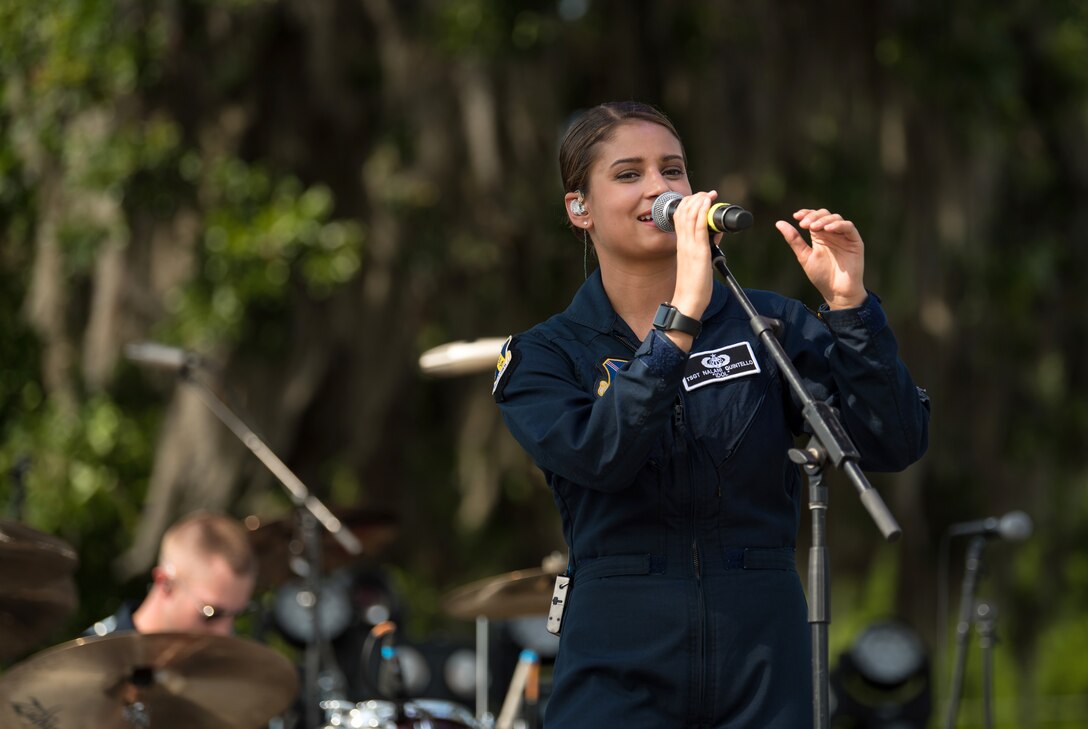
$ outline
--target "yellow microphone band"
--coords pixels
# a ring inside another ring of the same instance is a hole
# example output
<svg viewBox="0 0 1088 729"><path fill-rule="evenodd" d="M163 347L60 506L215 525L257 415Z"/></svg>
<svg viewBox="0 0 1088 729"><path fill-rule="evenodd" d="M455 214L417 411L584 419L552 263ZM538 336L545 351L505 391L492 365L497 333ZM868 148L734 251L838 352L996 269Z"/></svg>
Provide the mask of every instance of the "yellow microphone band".
<svg viewBox="0 0 1088 729"><path fill-rule="evenodd" d="M707 222L709 227L714 231L720 233L725 233L725 231L717 227L714 222L714 213L717 208L727 208L732 205L729 203L723 203L719 202L711 206L707 215Z"/></svg>

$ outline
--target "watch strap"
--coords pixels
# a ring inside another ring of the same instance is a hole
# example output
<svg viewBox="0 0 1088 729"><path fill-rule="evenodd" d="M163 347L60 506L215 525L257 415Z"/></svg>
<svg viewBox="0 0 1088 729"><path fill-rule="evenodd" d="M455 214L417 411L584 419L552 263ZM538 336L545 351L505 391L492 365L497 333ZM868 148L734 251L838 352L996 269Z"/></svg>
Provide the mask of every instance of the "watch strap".
<svg viewBox="0 0 1088 729"><path fill-rule="evenodd" d="M654 318L653 326L662 331L676 330L688 334L693 337L697 337L701 331L701 321L683 314L673 305L664 303L659 306Z"/></svg>

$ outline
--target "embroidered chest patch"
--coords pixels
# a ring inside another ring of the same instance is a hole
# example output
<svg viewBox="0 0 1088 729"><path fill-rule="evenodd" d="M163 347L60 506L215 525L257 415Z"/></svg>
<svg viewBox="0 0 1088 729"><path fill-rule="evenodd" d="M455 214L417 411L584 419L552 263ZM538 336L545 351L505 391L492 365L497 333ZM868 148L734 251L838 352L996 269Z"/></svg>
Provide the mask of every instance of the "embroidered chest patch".
<svg viewBox="0 0 1088 729"><path fill-rule="evenodd" d="M598 397L602 397L612 383L612 375L619 372L629 361L624 359L609 358L602 361L600 365L604 373L602 379L598 382L597 393Z"/></svg>
<svg viewBox="0 0 1088 729"><path fill-rule="evenodd" d="M754 356L751 344L745 341L714 350L692 353L686 363L683 384L685 390L690 391L706 385L759 373L761 369Z"/></svg>

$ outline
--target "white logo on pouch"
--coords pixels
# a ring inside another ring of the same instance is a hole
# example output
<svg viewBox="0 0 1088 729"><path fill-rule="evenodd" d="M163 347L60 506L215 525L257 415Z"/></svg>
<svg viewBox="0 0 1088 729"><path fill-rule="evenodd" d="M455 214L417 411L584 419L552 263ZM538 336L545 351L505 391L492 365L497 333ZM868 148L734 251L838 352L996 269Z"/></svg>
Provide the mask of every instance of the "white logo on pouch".
<svg viewBox="0 0 1088 729"><path fill-rule="evenodd" d="M743 341L714 350L692 353L686 363L683 384L685 390L690 391L706 385L759 373L761 369L755 358L750 342Z"/></svg>

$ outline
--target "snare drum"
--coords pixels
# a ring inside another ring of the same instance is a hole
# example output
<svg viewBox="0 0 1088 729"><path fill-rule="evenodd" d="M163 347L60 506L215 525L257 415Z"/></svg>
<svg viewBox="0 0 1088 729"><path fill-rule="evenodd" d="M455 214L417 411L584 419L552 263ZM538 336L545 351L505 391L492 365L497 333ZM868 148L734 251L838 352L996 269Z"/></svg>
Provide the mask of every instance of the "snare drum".
<svg viewBox="0 0 1088 729"><path fill-rule="evenodd" d="M404 702L401 721L396 720L396 703L380 700L373 700L357 703L333 700L320 702L321 708L325 711L327 723L323 729L357 728L378 729L479 729L479 724L470 711L452 702L430 699L415 699Z"/></svg>

